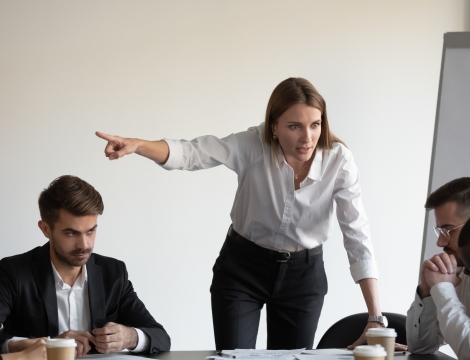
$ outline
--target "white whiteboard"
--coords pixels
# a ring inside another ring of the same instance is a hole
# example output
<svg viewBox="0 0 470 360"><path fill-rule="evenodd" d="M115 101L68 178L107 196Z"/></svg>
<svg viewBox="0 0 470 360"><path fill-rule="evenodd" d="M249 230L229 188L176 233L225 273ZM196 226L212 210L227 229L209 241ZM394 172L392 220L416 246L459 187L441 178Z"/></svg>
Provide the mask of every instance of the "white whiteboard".
<svg viewBox="0 0 470 360"><path fill-rule="evenodd" d="M436 117L429 184L428 195L439 187L453 179L465 176L470 176L470 32L461 32L457 33L445 33L444 42ZM435 224L434 212L426 212L421 262L442 251L436 245L437 238L432 228Z"/></svg>

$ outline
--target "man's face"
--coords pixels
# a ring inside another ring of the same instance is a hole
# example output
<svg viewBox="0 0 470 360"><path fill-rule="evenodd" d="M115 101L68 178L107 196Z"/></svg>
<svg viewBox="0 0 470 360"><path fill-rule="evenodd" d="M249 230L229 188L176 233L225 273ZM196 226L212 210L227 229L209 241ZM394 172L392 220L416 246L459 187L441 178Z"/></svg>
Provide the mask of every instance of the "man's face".
<svg viewBox="0 0 470 360"><path fill-rule="evenodd" d="M70 267L80 267L87 262L92 252L96 235L97 223L97 215L76 216L71 214L66 211L61 209L59 212L59 217L52 231L49 225L42 221L39 221L39 226L50 242L50 250L51 260L56 263Z"/></svg>
<svg viewBox="0 0 470 360"><path fill-rule="evenodd" d="M457 215L457 203L452 201L453 202L448 202L438 207L434 210L436 223L437 226L443 229L450 230L465 223L466 221ZM437 246L442 247L444 252L454 255L456 258L458 266L462 266L464 265L461 259L458 246L458 240L462 227L459 227L449 233L449 237L448 239L440 233L437 242Z"/></svg>

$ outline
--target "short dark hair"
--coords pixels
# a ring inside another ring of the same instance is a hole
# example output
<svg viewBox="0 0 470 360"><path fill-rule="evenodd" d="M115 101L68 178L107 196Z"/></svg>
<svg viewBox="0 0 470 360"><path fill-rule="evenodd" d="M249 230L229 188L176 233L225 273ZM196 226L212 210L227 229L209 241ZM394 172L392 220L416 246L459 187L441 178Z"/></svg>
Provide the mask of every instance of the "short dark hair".
<svg viewBox="0 0 470 360"><path fill-rule="evenodd" d="M459 248L463 247L470 244L470 220L466 222L461 231L459 236L458 243Z"/></svg>
<svg viewBox="0 0 470 360"><path fill-rule="evenodd" d="M425 208L428 210L434 209L448 202L457 202L457 215L463 219L468 220L470 217L470 177L463 177L451 181L443 185L429 195L425 204Z"/></svg>
<svg viewBox="0 0 470 360"><path fill-rule="evenodd" d="M101 215L104 209L104 205L100 194L89 184L83 180L75 176L65 175L55 179L48 187L41 192L38 202L41 218L46 223L52 228L58 219L60 209L65 210L71 214L76 216L95 215Z"/></svg>

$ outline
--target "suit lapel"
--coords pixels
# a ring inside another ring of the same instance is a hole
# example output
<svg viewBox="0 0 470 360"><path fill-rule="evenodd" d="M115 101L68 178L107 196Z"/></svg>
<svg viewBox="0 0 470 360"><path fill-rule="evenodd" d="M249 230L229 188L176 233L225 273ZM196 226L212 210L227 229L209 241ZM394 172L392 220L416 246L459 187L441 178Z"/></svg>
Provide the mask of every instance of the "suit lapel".
<svg viewBox="0 0 470 360"><path fill-rule="evenodd" d="M58 335L58 317L57 298L56 294L53 274L51 265L49 249L49 242L38 250L36 257L32 264L33 272L37 287L42 297L46 311L48 320L48 335L53 337Z"/></svg>
<svg viewBox="0 0 470 360"><path fill-rule="evenodd" d="M95 264L94 254L92 254L86 265L87 269L88 279L88 289L90 309L91 321L92 329L104 327L105 323L105 318L106 314L105 307L105 295L103 278L102 273L101 266Z"/></svg>

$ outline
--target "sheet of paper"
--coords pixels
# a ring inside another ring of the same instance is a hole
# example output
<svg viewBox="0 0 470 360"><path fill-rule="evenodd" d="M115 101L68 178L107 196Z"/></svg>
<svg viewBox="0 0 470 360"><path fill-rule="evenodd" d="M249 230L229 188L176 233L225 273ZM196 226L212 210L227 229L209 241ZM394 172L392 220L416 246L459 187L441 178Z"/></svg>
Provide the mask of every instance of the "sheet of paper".
<svg viewBox="0 0 470 360"><path fill-rule="evenodd" d="M148 360L148 358L140 356L132 355L131 355L127 352L123 353L119 353L105 354L92 354L86 355L82 357L77 358L77 360L80 359L103 359L122 360L131 360L140 358L142 359L146 359ZM228 359L223 359L226 360Z"/></svg>
<svg viewBox="0 0 470 360"><path fill-rule="evenodd" d="M353 351L351 350L343 349L334 348L330 349L322 349L304 350L301 355L307 355L307 360L309 355L338 355L336 354L345 355L353 355ZM298 359L301 360L305 360L303 359Z"/></svg>
<svg viewBox="0 0 470 360"><path fill-rule="evenodd" d="M295 354L299 354L306 349L284 350L266 350L244 349L237 349L233 350L223 350L222 352L224 360L227 360L230 356L234 356L238 360L279 360L292 359Z"/></svg>
<svg viewBox="0 0 470 360"><path fill-rule="evenodd" d="M345 354L346 355L342 355L336 354L338 355L328 354L319 354L317 355L305 355L305 356L309 357L310 360L316 359L321 360L354 360L354 356Z"/></svg>

